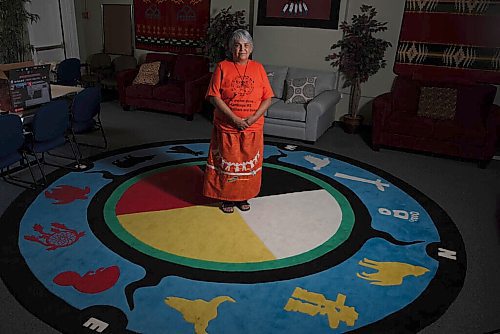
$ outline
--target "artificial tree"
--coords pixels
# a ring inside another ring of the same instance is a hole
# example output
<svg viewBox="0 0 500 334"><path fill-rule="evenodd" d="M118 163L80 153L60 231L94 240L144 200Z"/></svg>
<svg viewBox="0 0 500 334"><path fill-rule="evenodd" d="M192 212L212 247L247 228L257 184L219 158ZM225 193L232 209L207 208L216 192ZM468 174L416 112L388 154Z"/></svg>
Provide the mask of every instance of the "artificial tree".
<svg viewBox="0 0 500 334"><path fill-rule="evenodd" d="M245 11L243 10L231 12L231 6L220 10L220 12L214 17L210 19L210 25L207 32L207 37L205 43L204 42L205 53L209 59L211 64L213 65L220 61L224 60L227 56L228 47L227 43L229 38L234 31L238 29L247 29L248 25L246 24Z"/></svg>
<svg viewBox="0 0 500 334"><path fill-rule="evenodd" d="M28 12L25 7L26 3L30 3L32 0L0 0L0 63L9 63L25 61L27 56L29 56L34 47L27 42L26 34L27 24L36 22L39 18L39 15Z"/></svg>
<svg viewBox="0 0 500 334"><path fill-rule="evenodd" d="M344 129L349 132L355 132L363 118L358 113L359 103L361 95L361 83L365 82L374 74L386 66L385 51L392 44L380 38L373 37L373 34L387 30L387 22L380 22L375 19L377 13L374 7L367 5L360 6L361 14L352 16L351 23L345 21L341 23L340 27L343 32L343 38L335 43L331 47L332 50L340 48L339 52L334 52L326 57L326 61L332 61L330 66L338 68L344 79L343 88L350 87L349 109L348 114L343 116L343 121L345 125Z"/></svg>

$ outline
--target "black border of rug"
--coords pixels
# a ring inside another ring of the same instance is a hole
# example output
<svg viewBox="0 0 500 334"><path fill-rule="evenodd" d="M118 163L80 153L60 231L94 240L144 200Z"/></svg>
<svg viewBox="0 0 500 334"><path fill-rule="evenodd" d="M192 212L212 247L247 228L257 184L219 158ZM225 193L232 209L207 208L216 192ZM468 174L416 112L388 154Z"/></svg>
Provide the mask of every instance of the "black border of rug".
<svg viewBox="0 0 500 334"><path fill-rule="evenodd" d="M378 321L358 329L354 329L348 333L415 333L433 323L443 315L459 294L464 284L467 266L465 246L462 238L456 226L446 212L435 202L412 186L398 178L380 169L356 160L320 149L282 142L265 141L266 145L281 147L292 145L296 146L295 151L306 151L323 155L352 164L378 175L396 185L415 199L425 209L432 219L441 236L446 235L448 241L438 246L456 251L456 262L441 260L429 254L437 254L437 244L430 244L427 248L428 254L440 263L435 277L421 294L410 304L396 312ZM30 203L45 189L33 190L29 188L12 201L1 217L3 232L0 238L1 250L0 265L2 266L1 277L8 290L23 307L39 319L62 333L96 333L81 326L98 307L93 307L83 310L76 310L62 299L49 292L36 278L29 269L18 248L19 231L18 225ZM93 162L107 157L140 149L178 144L209 143L208 139L193 139L157 142L126 147L98 154L87 159ZM126 329L126 318L122 311L112 306L98 312L109 314L110 324L114 322L115 333L135 333ZM48 185L71 171L59 169L47 175ZM13 286L25 286L21 291ZM34 304L39 306L32 311ZM434 310L429 310L429 305Z"/></svg>

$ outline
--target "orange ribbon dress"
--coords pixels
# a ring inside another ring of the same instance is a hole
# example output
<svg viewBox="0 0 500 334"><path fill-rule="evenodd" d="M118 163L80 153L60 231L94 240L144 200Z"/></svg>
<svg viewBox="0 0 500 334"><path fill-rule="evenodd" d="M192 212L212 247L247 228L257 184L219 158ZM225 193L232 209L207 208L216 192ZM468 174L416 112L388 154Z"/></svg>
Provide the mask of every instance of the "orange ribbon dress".
<svg viewBox="0 0 500 334"><path fill-rule="evenodd" d="M208 197L228 201L243 201L257 196L260 190L261 182L264 144L263 135L264 116L260 117L256 122L244 130L238 130L222 112L216 109L214 113L214 123L204 178L203 194ZM238 117L247 118L255 113L262 101L274 96L264 67L258 62L251 60L244 66L231 61L225 60L216 65L206 96L220 97Z"/></svg>

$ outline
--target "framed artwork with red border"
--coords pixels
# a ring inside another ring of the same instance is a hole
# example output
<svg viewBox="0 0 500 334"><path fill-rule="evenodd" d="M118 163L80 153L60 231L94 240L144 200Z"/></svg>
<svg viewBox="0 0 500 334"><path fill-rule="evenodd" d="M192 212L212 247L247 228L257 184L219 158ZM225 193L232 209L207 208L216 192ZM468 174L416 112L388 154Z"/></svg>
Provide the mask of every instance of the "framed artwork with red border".
<svg viewBox="0 0 500 334"><path fill-rule="evenodd" d="M312 28L333 29L338 29L340 4L341 0L259 0L258 9L257 25L268 26L287 26Z"/></svg>

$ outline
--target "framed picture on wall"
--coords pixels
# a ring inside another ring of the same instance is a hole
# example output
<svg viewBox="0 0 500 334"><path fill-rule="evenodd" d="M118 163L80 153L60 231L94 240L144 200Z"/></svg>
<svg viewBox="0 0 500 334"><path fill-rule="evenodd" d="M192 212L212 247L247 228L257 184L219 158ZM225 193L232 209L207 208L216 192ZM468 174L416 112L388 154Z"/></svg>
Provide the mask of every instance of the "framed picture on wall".
<svg viewBox="0 0 500 334"><path fill-rule="evenodd" d="M338 29L340 4L341 0L259 0L258 9L257 25L268 26L286 26L331 29Z"/></svg>

